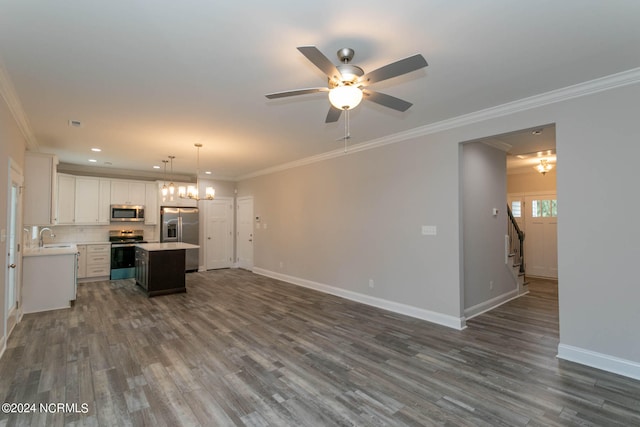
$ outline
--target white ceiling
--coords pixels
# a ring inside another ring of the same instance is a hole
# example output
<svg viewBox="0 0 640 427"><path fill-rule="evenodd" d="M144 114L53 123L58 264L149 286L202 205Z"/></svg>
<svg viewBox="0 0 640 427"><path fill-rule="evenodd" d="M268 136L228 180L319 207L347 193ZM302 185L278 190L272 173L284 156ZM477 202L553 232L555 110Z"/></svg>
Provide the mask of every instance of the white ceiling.
<svg viewBox="0 0 640 427"><path fill-rule="evenodd" d="M351 47L356 53L353 62L368 71L418 52L429 62L428 68L376 84L372 88L415 103L405 114L365 101L351 113L351 144L362 143L457 116L640 66L640 2L636 0L511 1L505 0L426 0L305 2L286 0L232 2L197 0L120 0L98 1L74 0L0 0L0 56L24 111L40 151L57 153L62 162L84 165L91 156L98 160L97 166L146 171L175 154L174 171L182 173L195 172L195 143L202 143L201 170L212 170L215 177L236 178L262 169L341 148L345 121L324 124L329 103L324 93L274 100L265 99L264 93L326 85L326 77L295 49L299 45L316 45L332 61L338 48ZM68 126L69 119L82 121L80 129ZM89 151L92 146L104 149L97 155Z"/></svg>

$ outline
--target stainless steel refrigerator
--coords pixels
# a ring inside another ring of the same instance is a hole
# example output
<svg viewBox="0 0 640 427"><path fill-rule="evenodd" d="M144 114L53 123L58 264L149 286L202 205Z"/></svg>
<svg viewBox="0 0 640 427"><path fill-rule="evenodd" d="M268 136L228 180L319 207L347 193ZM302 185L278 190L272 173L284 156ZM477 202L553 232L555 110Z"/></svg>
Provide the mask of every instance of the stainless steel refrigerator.
<svg viewBox="0 0 640 427"><path fill-rule="evenodd" d="M199 212L198 208L181 207L171 207L163 206L161 209L161 229L160 240L162 243L167 242L181 242L199 245ZM197 271L199 266L199 249L186 249L186 271Z"/></svg>

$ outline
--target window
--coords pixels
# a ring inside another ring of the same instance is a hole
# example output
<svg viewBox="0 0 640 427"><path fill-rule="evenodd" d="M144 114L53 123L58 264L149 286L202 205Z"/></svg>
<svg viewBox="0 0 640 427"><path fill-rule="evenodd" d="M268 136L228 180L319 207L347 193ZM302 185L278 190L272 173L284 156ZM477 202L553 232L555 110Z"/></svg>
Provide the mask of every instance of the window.
<svg viewBox="0 0 640 427"><path fill-rule="evenodd" d="M539 217L557 217L557 200L533 200L531 208L532 208L532 217L536 218Z"/></svg>
<svg viewBox="0 0 640 427"><path fill-rule="evenodd" d="M511 204L511 208L512 214L514 218L520 218L521 216L521 201L517 200L518 201L512 201Z"/></svg>

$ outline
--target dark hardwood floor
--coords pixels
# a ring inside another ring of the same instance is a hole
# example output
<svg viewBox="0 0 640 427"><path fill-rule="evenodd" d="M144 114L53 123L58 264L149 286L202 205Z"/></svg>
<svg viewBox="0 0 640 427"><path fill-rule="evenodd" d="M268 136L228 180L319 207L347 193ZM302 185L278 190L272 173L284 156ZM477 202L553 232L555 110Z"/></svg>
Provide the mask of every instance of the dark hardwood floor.
<svg viewBox="0 0 640 427"><path fill-rule="evenodd" d="M457 331L266 278L241 270L222 270L187 275L188 293L148 298L130 281L100 282L80 285L77 303L72 309L26 315L8 340L8 347L0 363L0 393L8 403L76 403L77 407L24 414L0 413L0 425L72 425L225 426L230 425L271 426L427 426L431 425L468 426L623 426L640 425L640 382L554 358L558 343L557 284L547 281L532 281L529 294L470 320L466 330Z"/></svg>

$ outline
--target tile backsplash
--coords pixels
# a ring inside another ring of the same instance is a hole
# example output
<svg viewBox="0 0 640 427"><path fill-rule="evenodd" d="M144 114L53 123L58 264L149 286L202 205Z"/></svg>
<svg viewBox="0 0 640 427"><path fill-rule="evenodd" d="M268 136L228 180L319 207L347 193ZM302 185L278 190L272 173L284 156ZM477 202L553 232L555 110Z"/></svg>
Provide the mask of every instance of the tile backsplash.
<svg viewBox="0 0 640 427"><path fill-rule="evenodd" d="M108 242L109 235L109 231L114 230L144 230L144 239L147 241L159 241L159 226L147 225L142 224L136 225L131 225L113 225L91 226L70 226L66 225L54 226L49 227L55 235L55 238L51 238L49 233L45 231L43 234L43 240L45 244L56 243L77 243L100 242ZM37 247L39 237L38 233L41 228L35 227L28 227L28 233L24 231L23 238L25 239L24 243L26 247Z"/></svg>

